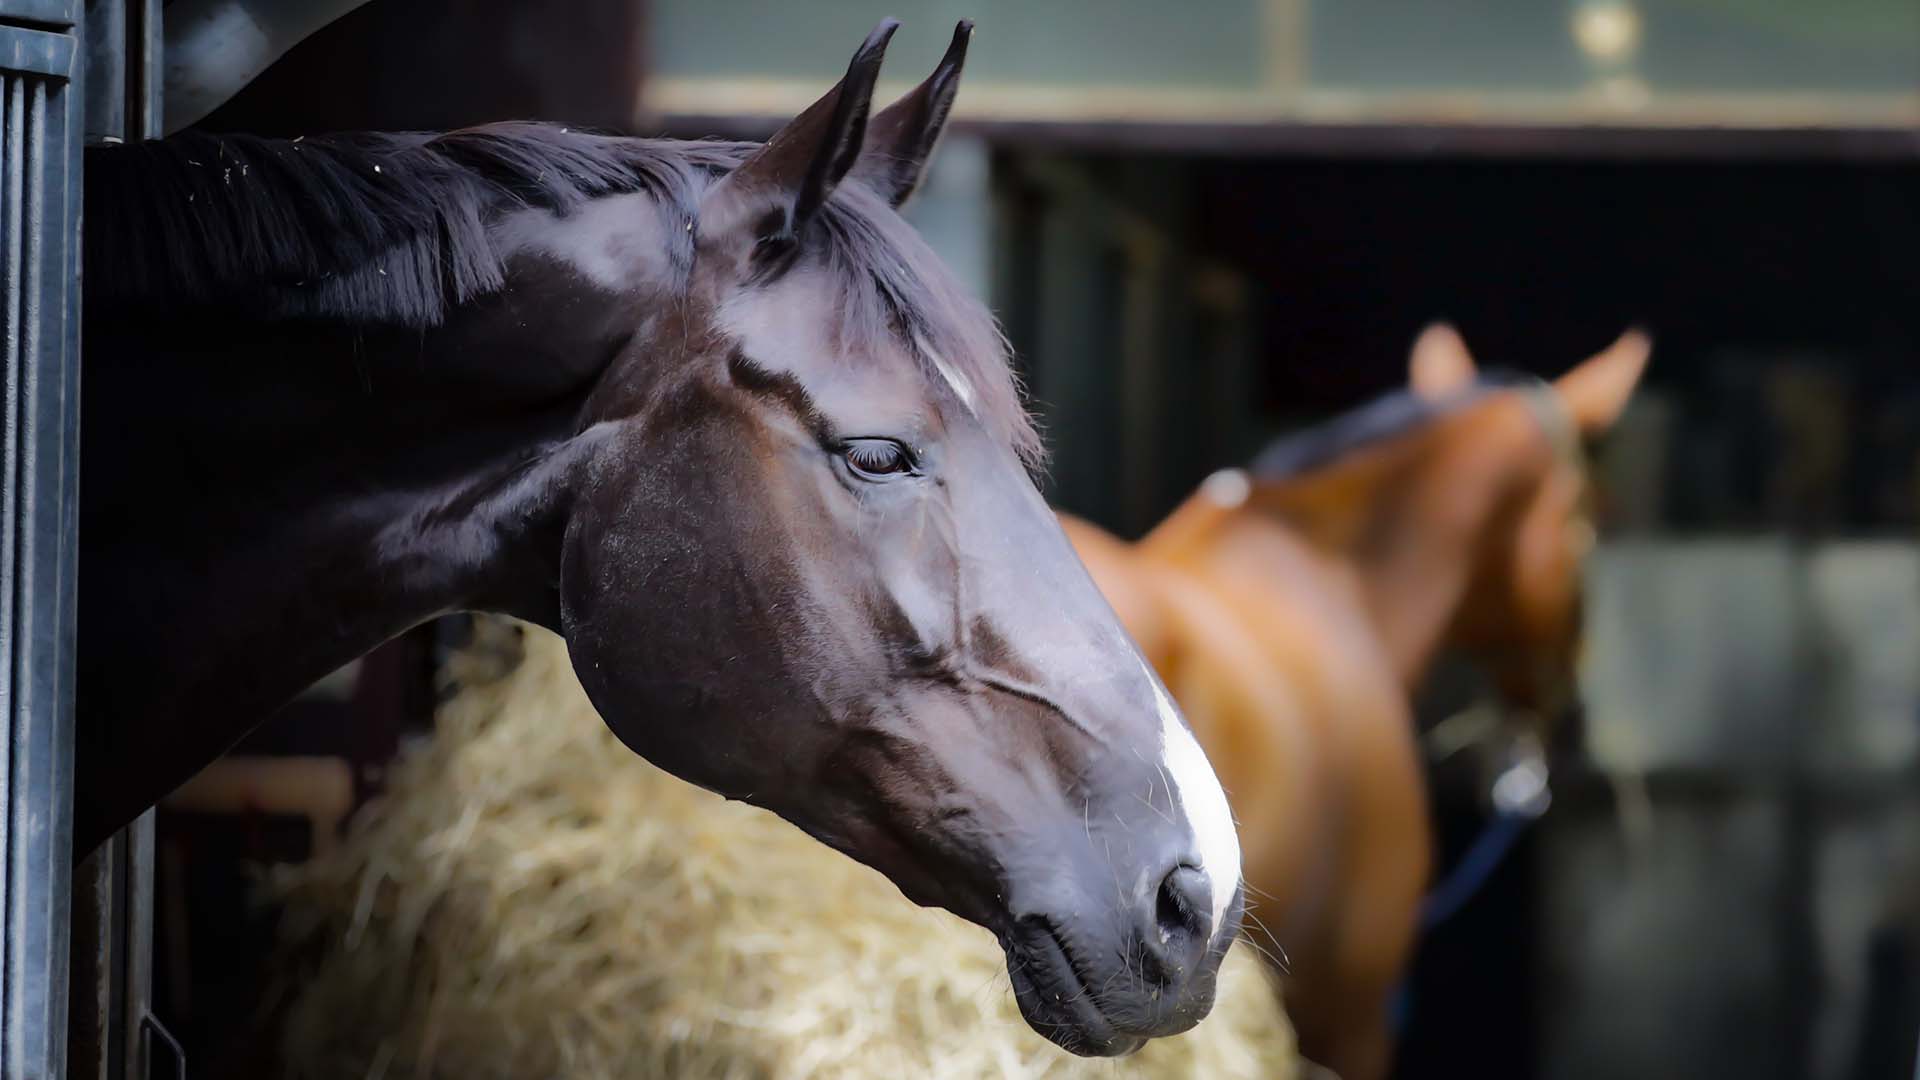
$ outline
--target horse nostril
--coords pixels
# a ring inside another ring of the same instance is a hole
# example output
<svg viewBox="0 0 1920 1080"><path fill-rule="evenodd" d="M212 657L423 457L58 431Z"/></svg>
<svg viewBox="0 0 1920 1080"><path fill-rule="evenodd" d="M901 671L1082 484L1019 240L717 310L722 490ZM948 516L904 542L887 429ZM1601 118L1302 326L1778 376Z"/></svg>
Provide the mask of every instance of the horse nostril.
<svg viewBox="0 0 1920 1080"><path fill-rule="evenodd" d="M1157 895L1157 915L1159 926L1164 936L1184 933L1204 937L1207 928L1204 924L1211 898L1209 884L1205 875L1197 868L1183 864L1175 867L1162 881Z"/></svg>
<svg viewBox="0 0 1920 1080"><path fill-rule="evenodd" d="M1209 914L1211 897L1210 884L1206 875L1195 867L1180 863L1165 876L1157 890L1155 904L1157 940L1149 943L1149 950L1160 962L1166 981L1175 982L1185 977L1199 962L1206 950L1210 937Z"/></svg>

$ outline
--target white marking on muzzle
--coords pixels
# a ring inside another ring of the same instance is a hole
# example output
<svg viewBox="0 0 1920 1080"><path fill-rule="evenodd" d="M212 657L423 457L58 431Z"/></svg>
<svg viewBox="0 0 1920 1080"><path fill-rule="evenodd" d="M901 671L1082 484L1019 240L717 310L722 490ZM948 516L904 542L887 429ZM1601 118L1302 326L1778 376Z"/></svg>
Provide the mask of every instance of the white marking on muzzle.
<svg viewBox="0 0 1920 1080"><path fill-rule="evenodd" d="M1148 668L1146 673L1154 689L1161 724L1162 760L1193 832L1202 873L1208 878L1212 901L1212 920L1208 929L1209 939L1220 929L1227 909L1239 884L1241 872L1241 853L1233 818L1223 789L1211 765L1158 678Z"/></svg>

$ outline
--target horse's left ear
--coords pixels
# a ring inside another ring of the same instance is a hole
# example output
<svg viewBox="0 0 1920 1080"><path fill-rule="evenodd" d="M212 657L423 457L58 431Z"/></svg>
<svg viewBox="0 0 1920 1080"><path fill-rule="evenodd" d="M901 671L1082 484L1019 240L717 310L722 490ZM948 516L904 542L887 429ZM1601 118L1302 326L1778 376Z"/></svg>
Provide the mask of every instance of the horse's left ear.
<svg viewBox="0 0 1920 1080"><path fill-rule="evenodd" d="M1651 338L1643 331L1636 328L1627 331L1604 351L1584 361L1560 377L1554 385L1582 434L1591 438L1602 434L1615 423L1626 406L1646 367L1651 353Z"/></svg>
<svg viewBox="0 0 1920 1080"><path fill-rule="evenodd" d="M958 88L973 28L972 21L961 20L956 27L950 46L931 75L916 88L873 116L869 124L867 141L856 168L856 174L897 208L909 198L921 182L927 164L945 128Z"/></svg>
<svg viewBox="0 0 1920 1080"><path fill-rule="evenodd" d="M710 188L701 201L699 229L705 243L746 230L753 242L791 242L797 238L859 158L868 125L871 98L887 45L899 23L891 18L881 20L855 54L842 80L773 136L767 143Z"/></svg>
<svg viewBox="0 0 1920 1080"><path fill-rule="evenodd" d="M1457 331L1447 323L1435 323L1426 327L1417 338L1411 352L1409 363L1409 379L1411 387L1416 394L1429 400L1444 398L1467 387L1476 376L1476 367L1464 342Z"/></svg>

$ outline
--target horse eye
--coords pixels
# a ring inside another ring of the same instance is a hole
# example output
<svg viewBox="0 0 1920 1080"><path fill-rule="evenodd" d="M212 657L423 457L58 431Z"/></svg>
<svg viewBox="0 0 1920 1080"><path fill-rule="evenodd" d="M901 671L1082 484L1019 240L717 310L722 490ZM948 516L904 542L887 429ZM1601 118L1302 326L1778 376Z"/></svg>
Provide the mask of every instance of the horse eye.
<svg viewBox="0 0 1920 1080"><path fill-rule="evenodd" d="M843 459L854 473L866 479L881 480L914 472L915 466L913 455L902 443L889 439L873 438L850 440L842 448Z"/></svg>

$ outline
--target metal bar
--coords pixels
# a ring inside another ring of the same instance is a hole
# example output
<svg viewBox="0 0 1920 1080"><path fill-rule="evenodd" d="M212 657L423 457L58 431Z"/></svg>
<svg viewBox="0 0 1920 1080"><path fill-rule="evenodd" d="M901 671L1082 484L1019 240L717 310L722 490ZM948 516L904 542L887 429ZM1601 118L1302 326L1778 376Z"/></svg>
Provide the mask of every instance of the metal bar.
<svg viewBox="0 0 1920 1080"><path fill-rule="evenodd" d="M123 925L119 951L122 958L123 992L117 1015L123 1024L125 1039L124 1076L132 1080L142 1080L152 1074L151 1044L141 1037L139 1018L152 1016L152 983L154 931L156 812L150 808L122 832L124 858L119 871L124 888Z"/></svg>
<svg viewBox="0 0 1920 1080"><path fill-rule="evenodd" d="M129 138L129 65L124 56L127 44L127 0L94 0L89 4L84 51L88 61L85 88L85 134L89 141L123 141Z"/></svg>
<svg viewBox="0 0 1920 1080"><path fill-rule="evenodd" d="M62 80L70 79L73 74L77 52L76 41L70 34L0 25L0 68L13 72L41 75Z"/></svg>
<svg viewBox="0 0 1920 1080"><path fill-rule="evenodd" d="M159 138L163 132L162 91L164 79L162 31L163 19L163 0L126 0L127 45L125 54L128 101L127 137L131 139Z"/></svg>
<svg viewBox="0 0 1920 1080"><path fill-rule="evenodd" d="M17 471L8 486L16 505L16 558L9 616L14 625L10 663L12 739L7 872L4 1060L0 1058L0 1075L25 1078L64 1073L70 839L61 827L68 816L57 809L66 750L57 717L57 640L50 640L49 608L57 603L58 582L46 580L57 567L48 557L45 512L59 507L44 504L46 471L59 465L47 460L44 425L48 420L47 373L46 331L43 321L45 294L48 88L44 79L17 78L11 97L9 164L21 163L9 176L18 184L18 198L6 221L20 236L8 249L21 253L8 298L8 316L17 325L18 411L14 417Z"/></svg>
<svg viewBox="0 0 1920 1080"><path fill-rule="evenodd" d="M28 22L59 28L74 25L79 19L81 0L5 0L4 4L0 4L0 22Z"/></svg>
<svg viewBox="0 0 1920 1080"><path fill-rule="evenodd" d="M152 1040L142 1038L145 1020L153 1018L153 984L156 895L156 810L150 808L126 829L124 874L126 890L122 1016L132 1021L126 1026L125 1076L132 1080L143 1080L153 1074ZM164 112L163 0L125 0L127 33L124 55L127 93L127 137L130 141L158 138L163 134ZM186 1062L177 1042L162 1029L176 1059L178 1074L184 1078Z"/></svg>
<svg viewBox="0 0 1920 1080"><path fill-rule="evenodd" d="M155 866L155 811L149 810L113 837L110 875L114 918L95 941L94 961L107 976L111 997L98 1017L102 1043L100 1058L108 1080L145 1080L153 1070L152 995ZM119 125L112 133L130 143L160 136L162 120L162 0L109 0L114 24L111 35L90 33L89 64L111 64L117 72L112 86ZM176 1069L185 1069L176 1043L161 1030L166 1042L175 1048ZM111 80L90 77L90 90Z"/></svg>
<svg viewBox="0 0 1920 1080"><path fill-rule="evenodd" d="M62 354L49 349L49 339L64 345L65 326L47 324L64 314L64 302L48 309L48 277L62 269L65 237L48 233L66 228L64 214L48 215L49 152L60 154L59 179L65 180L64 148L49 138L49 87L45 79L24 79L24 92L13 99L25 112L11 127L23 142L19 223L23 234L20 276L15 282L20 358L18 471L12 489L17 503L17 563L10 615L14 621L12 688L13 745L8 863L7 932L5 1076L24 1078L64 1074L68 909L71 879L70 792L71 723L60 711L71 704L60 683L62 639L62 564L72 553L59 550L70 534L62 521L62 439L54 427L63 423Z"/></svg>
<svg viewBox="0 0 1920 1080"><path fill-rule="evenodd" d="M20 213L23 133L19 130L24 114L24 78L10 74L0 77L0 199L0 306L0 325L4 331L4 460L0 464L0 481L7 495L0 499L0 599L9 606L15 591L18 523L13 488L18 474L20 381L23 374L20 349L20 311L17 294L24 240ZM0 843L0 860L10 848L13 705L11 664L0 659L0 715L4 716L9 738L0 756ZM0 658L13 656L14 628L10 610L0 612ZM0 1007L7 1001L3 978L12 940L0 933ZM4 913L11 890L6 884L4 865L0 865L0 912ZM0 1031L0 1048L4 1047L5 1033ZM0 929L6 921L0 914Z"/></svg>
<svg viewBox="0 0 1920 1080"><path fill-rule="evenodd" d="M0 1080L38 1080L66 1075L71 869L74 637L78 430L78 192L80 105L78 36L0 24L0 161L0 321L5 322L5 437L0 448L0 707L7 726L0 837L0 912L5 938L0 950ZM81 22L79 4L0 0L0 23L57 16Z"/></svg>
<svg viewBox="0 0 1920 1080"><path fill-rule="evenodd" d="M148 1076L151 1041L144 1023L151 1010L154 820L151 810L93 852L76 874L72 925L68 1054L72 1075L98 1080L131 1080ZM159 134L161 0L92 0L86 7L86 141L139 141ZM69 354L78 356L77 336ZM78 395L77 374L70 390Z"/></svg>
<svg viewBox="0 0 1920 1080"><path fill-rule="evenodd" d="M1899 127L1643 127L1588 125L1327 123L1094 123L1039 121L955 121L953 131L978 133L1003 146L1040 148L1055 152L1073 149L1118 151L1141 150L1230 157L1485 158L1716 161L1778 160L1907 161L1920 159L1920 131Z"/></svg>
<svg viewBox="0 0 1920 1080"><path fill-rule="evenodd" d="M119 1037L116 1008L121 992L112 962L115 927L123 920L122 905L117 886L118 867L123 857L124 837L116 834L75 867L71 912L70 1012L67 1054L70 1080L119 1080L123 1076L114 1049Z"/></svg>
<svg viewBox="0 0 1920 1080"><path fill-rule="evenodd" d="M175 1080L187 1080L187 1061L184 1049L179 1042L157 1017L149 1013L142 1017L140 1026L142 1033L151 1037L156 1037L167 1045L175 1065ZM151 1038L143 1039L150 1046ZM144 1080L144 1074L138 1079Z"/></svg>
<svg viewBox="0 0 1920 1080"><path fill-rule="evenodd" d="M5 425L6 433L4 488L4 537L0 537L0 603L6 606L0 613L0 711L4 711L9 735L6 773L0 779L0 857L0 939L0 1076L12 1077L19 1072L12 1065L17 1056L24 1061L24 1050L17 1048L21 1024L16 1018L24 1007L11 979L25 941L14 930L15 895L24 888L11 872L10 857L13 847L15 758L25 751L19 740L20 723L14 705L13 668L14 642L18 628L13 618L12 599L17 592L19 520L15 495L19 474L21 385L25 367L22 361L23 316L20 289L25 239L21 204L24 191L25 77L8 73L4 78L5 97L4 166L0 166L0 182L4 187L4 218L0 220L0 238L4 238L4 262L0 264L0 321L4 321L6 377Z"/></svg>
<svg viewBox="0 0 1920 1080"><path fill-rule="evenodd" d="M148 1076L147 1045L140 1021L150 1010L154 830L151 810L94 851L75 871L68 1064L70 1077L92 1080L131 1080Z"/></svg>
<svg viewBox="0 0 1920 1080"><path fill-rule="evenodd" d="M1342 157L1355 159L1512 158L1531 160L1796 161L1920 161L1920 129L1896 126L1750 127L1639 127L1590 124L1207 122L1104 122L1057 120L992 120L957 117L949 134L981 137L999 148L1049 152L1148 152L1236 158ZM720 113L672 112L649 118L649 129L670 136L764 139L780 126L777 118Z"/></svg>

